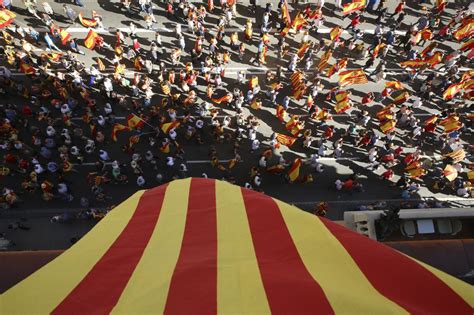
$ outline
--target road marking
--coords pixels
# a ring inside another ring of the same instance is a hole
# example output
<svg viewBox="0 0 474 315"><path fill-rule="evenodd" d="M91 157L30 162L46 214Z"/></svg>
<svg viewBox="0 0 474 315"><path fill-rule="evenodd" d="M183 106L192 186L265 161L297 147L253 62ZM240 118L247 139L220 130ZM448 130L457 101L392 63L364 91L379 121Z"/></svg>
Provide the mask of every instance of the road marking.
<svg viewBox="0 0 474 315"><path fill-rule="evenodd" d="M184 164L209 164L212 162L209 160L190 160L186 161L183 161ZM97 163L90 162L86 162L84 163L72 163L73 166L95 166L96 164ZM227 163L232 160L227 159L225 160L219 160L220 163ZM108 166L113 164L111 163L113 162L105 162L104 164ZM241 160L237 163L242 163L245 161ZM125 164L123 163L119 163L119 165Z"/></svg>
<svg viewBox="0 0 474 315"><path fill-rule="evenodd" d="M473 203L468 198L452 197L435 197L429 196L423 197L419 198L413 199L381 199L359 200L327 200L305 201L288 201L287 203L291 204L300 205L314 205L319 203L323 201L334 204L355 203L370 204L378 202L402 202L425 201L434 201L432 200L441 201L461 201Z"/></svg>

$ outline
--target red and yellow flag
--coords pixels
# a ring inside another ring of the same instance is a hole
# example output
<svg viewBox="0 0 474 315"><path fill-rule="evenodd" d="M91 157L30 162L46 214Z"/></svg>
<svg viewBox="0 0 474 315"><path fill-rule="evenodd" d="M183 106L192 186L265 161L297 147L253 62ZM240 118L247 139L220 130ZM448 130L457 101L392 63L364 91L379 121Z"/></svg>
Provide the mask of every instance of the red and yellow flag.
<svg viewBox="0 0 474 315"><path fill-rule="evenodd" d="M308 50L310 46L310 42L309 41L304 43L303 43L299 49L298 48L297 54L299 58L302 58L305 54L307 50Z"/></svg>
<svg viewBox="0 0 474 315"><path fill-rule="evenodd" d="M138 143L140 139L140 135L134 135L130 137L129 138L129 146L130 148L134 145Z"/></svg>
<svg viewBox="0 0 474 315"><path fill-rule="evenodd" d="M95 31L91 30L89 30L89 32L85 39L84 40L84 45L89 49L93 50L96 44L97 40L97 39L99 36Z"/></svg>
<svg viewBox="0 0 474 315"><path fill-rule="evenodd" d="M463 89L464 83L460 82L452 84L444 91L443 95L443 99L447 101L450 100L458 93Z"/></svg>
<svg viewBox="0 0 474 315"><path fill-rule="evenodd" d="M127 124L129 128L136 129L141 128L144 124L144 123L143 119L133 113L127 116Z"/></svg>
<svg viewBox="0 0 474 315"><path fill-rule="evenodd" d="M104 71L106 68L101 58L100 57L96 57L96 60L99 71Z"/></svg>
<svg viewBox="0 0 474 315"><path fill-rule="evenodd" d="M339 26L335 26L330 32L330 38L332 41L336 40L342 35L343 31L343 29Z"/></svg>
<svg viewBox="0 0 474 315"><path fill-rule="evenodd" d="M20 64L20 71L25 74L32 75L36 73L36 69L34 67L27 63L22 61Z"/></svg>
<svg viewBox="0 0 474 315"><path fill-rule="evenodd" d="M0 28L2 28L6 27L12 23L13 23L14 20L16 16L16 14L6 9L2 9L4 10L0 10Z"/></svg>
<svg viewBox="0 0 474 315"><path fill-rule="evenodd" d="M71 38L71 34L69 34L66 30L62 29L60 29L59 33L61 40L62 45L66 45L70 40Z"/></svg>
<svg viewBox="0 0 474 315"><path fill-rule="evenodd" d="M405 92L404 92L400 94L396 97L393 99L393 103L397 105L403 104L403 103L409 99L410 95L406 90Z"/></svg>
<svg viewBox="0 0 474 315"><path fill-rule="evenodd" d="M403 89L403 86L401 82L397 80L393 81L388 81L385 83L385 87L395 89L393 90L398 90Z"/></svg>
<svg viewBox="0 0 474 315"><path fill-rule="evenodd" d="M160 151L167 154L168 153L170 152L170 142L166 142L160 147Z"/></svg>
<svg viewBox="0 0 474 315"><path fill-rule="evenodd" d="M276 138L277 142L288 147L291 147L297 139L298 138L294 137L278 133L276 133Z"/></svg>
<svg viewBox="0 0 474 315"><path fill-rule="evenodd" d="M456 179L458 175L458 171L451 165L447 164L443 171L443 175L445 176L447 180L451 182L452 181Z"/></svg>
<svg viewBox="0 0 474 315"><path fill-rule="evenodd" d="M285 22L286 26L291 26L291 18L288 7L288 3L287 0L284 0L284 1L281 8L282 12L282 18Z"/></svg>
<svg viewBox="0 0 474 315"><path fill-rule="evenodd" d="M462 24L460 28L456 30L453 34L453 36L456 40L460 41L474 34L474 19L468 19L467 21Z"/></svg>
<svg viewBox="0 0 474 315"><path fill-rule="evenodd" d="M317 68L321 73L328 65L328 63L332 55L332 51L330 48L329 50L325 52L322 56L320 60Z"/></svg>
<svg viewBox="0 0 474 315"><path fill-rule="evenodd" d="M187 178L173 181L152 189L138 191L107 214L96 226L69 249L25 279L2 294L2 314L72 314L113 313L124 314L141 313L193 314L200 309L215 314L268 314L275 310L285 314L352 314L357 310L364 314L472 314L473 303L472 286L423 263L324 218L308 213L275 198L222 181L202 178Z"/></svg>
<svg viewBox="0 0 474 315"><path fill-rule="evenodd" d="M92 28L97 26L97 22L95 20L84 18L82 12L78 14L78 17L80 22L84 27L89 28L91 27Z"/></svg>
<svg viewBox="0 0 474 315"><path fill-rule="evenodd" d="M378 56L380 49L382 49L387 45L383 43L381 43L377 45L374 49L373 53L373 57L376 58Z"/></svg>
<svg viewBox="0 0 474 315"><path fill-rule="evenodd" d="M467 51L471 49L474 49L474 38L473 38L468 41L462 44L462 45L460 49L462 51Z"/></svg>
<svg viewBox="0 0 474 315"><path fill-rule="evenodd" d="M386 134L394 130L396 125L396 121L394 120L388 120L387 122L381 123L380 128L383 133Z"/></svg>
<svg viewBox="0 0 474 315"><path fill-rule="evenodd" d="M401 62L400 65L402 67L418 68L419 67L423 66L428 63L427 62L426 60L416 59L414 60L410 60Z"/></svg>
<svg viewBox="0 0 474 315"><path fill-rule="evenodd" d="M350 101L348 100L344 100L346 101L339 102L336 104L335 109L336 113L341 114L343 113L352 107Z"/></svg>
<svg viewBox="0 0 474 315"><path fill-rule="evenodd" d="M125 131L130 131L130 128L127 126L117 123L116 123L113 128L112 130L112 134L111 136L113 141L117 142L117 136L118 132Z"/></svg>
<svg viewBox="0 0 474 315"><path fill-rule="evenodd" d="M339 85L342 87L354 84L363 84L368 83L368 80L363 70L361 69L357 69L359 70L349 70L339 73Z"/></svg>
<svg viewBox="0 0 474 315"><path fill-rule="evenodd" d="M176 120L174 121L162 124L161 126L161 130L166 134L168 134L172 129L177 128L180 126L180 122Z"/></svg>
<svg viewBox="0 0 474 315"><path fill-rule="evenodd" d="M362 9L365 8L366 2L365 0L356 0L352 2L344 5L343 8L343 15L347 15L351 13Z"/></svg>
<svg viewBox="0 0 474 315"><path fill-rule="evenodd" d="M296 158L293 163L288 172L288 174L290 182L293 182L298 179L300 172L301 163L301 159L300 158Z"/></svg>

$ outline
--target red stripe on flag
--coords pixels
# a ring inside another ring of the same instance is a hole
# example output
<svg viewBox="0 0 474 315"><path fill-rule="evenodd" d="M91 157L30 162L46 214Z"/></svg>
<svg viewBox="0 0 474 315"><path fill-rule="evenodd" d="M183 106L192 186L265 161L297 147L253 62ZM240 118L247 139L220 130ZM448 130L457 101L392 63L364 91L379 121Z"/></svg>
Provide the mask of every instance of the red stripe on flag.
<svg viewBox="0 0 474 315"><path fill-rule="evenodd" d="M355 233L322 217L321 220L332 234L337 238L354 260L360 269L371 283L379 292L411 313L416 314L472 314L472 309L467 303L442 281L418 263L386 246L373 241Z"/></svg>
<svg viewBox="0 0 474 315"><path fill-rule="evenodd" d="M310 310L315 311L319 314L330 314L334 313L321 287L313 278L306 268L300 256L287 228L278 206L272 198L250 190L242 189L243 196L257 259L267 297L272 313L287 314L306 314Z"/></svg>
<svg viewBox="0 0 474 315"><path fill-rule="evenodd" d="M187 217L183 240L180 254L171 281L164 314L192 314L197 312L211 314L217 314L217 227L216 210L215 181L204 179L193 178L191 184Z"/></svg>
<svg viewBox="0 0 474 315"><path fill-rule="evenodd" d="M79 310L83 314L109 314L118 301L133 272L141 258L154 230L160 214L163 201L166 192L167 184L158 188L146 191L141 197L135 212L127 225L113 244L83 279L54 310L52 314L77 314Z"/></svg>

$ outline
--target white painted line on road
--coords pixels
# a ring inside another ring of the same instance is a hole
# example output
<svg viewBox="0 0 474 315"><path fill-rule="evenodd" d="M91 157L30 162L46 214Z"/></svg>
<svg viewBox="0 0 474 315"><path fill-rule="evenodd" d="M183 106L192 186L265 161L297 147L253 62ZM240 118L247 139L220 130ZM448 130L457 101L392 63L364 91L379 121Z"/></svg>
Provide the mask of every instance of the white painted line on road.
<svg viewBox="0 0 474 315"><path fill-rule="evenodd" d="M189 160L184 163L185 164L209 164L212 162L209 160ZM76 166L95 166L96 164L97 163L90 162L87 162L83 163L74 163L71 165ZM220 163L227 163L231 160L219 160ZM105 162L105 165L112 165L112 162ZM238 162L241 163L245 161L241 160ZM122 164L124 163L120 163L118 164Z"/></svg>
<svg viewBox="0 0 474 315"><path fill-rule="evenodd" d="M368 204L372 204L378 202L402 202L425 201L435 200L440 201L462 201L467 202L465 201L471 202L468 198L450 197L423 197L415 199L381 199L359 200L328 200L306 201L292 201L286 202L290 204L301 205L315 205L322 201L330 203L336 203L341 204L348 203L355 204L353 203ZM338 192L335 189L334 192Z"/></svg>

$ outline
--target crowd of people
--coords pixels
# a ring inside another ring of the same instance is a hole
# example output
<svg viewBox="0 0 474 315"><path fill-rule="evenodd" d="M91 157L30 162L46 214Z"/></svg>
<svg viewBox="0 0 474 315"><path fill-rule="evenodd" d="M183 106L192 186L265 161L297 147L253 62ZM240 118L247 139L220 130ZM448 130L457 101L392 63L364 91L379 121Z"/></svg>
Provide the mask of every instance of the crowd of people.
<svg viewBox="0 0 474 315"><path fill-rule="evenodd" d="M332 157L336 160L355 155L367 163L367 170L402 190L400 198L409 199L421 188L467 198L472 195L473 166L469 161L471 154L474 84L472 65L474 24L472 6L440 0L415 2L417 7L409 7L405 0L399 0L394 11L388 9L388 1L369 1L292 3L282 0L275 6L255 0L250 7L235 0L209 1L205 4L184 0L167 0L154 5L151 0L124 0L110 3L127 18L127 28L108 28L105 15L84 8L81 1L63 5L63 12L55 12L47 1L26 0L19 4L4 0L0 4L4 13L0 42L0 134L2 203L8 208L33 195L40 195L45 202L58 199L80 203L84 208L108 200L107 187L120 184L146 188L189 175L188 147L206 146L210 163L216 172L210 175L256 190L265 190L264 176L278 176L295 185L314 182L325 169L321 157ZM334 189L338 191L365 191L355 174L335 181ZM241 71L234 75L226 69L231 62L268 70L262 76ZM79 177L85 177L89 186L86 194L72 191L70 185ZM85 39L68 32L67 23L88 28ZM235 172L247 152L256 157L238 172L246 174L244 181ZM169 43L162 39L163 19L171 26L173 41ZM380 82L380 89L362 92L359 88L371 81ZM287 148L296 152L294 159L284 159L280 151ZM29 25L15 18L15 12L34 19ZM231 148L233 157L223 160L221 146ZM262 131L262 119L265 125L276 126L272 135ZM325 13L339 19L339 26L328 22ZM260 119L259 112L267 109L275 115ZM242 9L256 17L240 16ZM141 36L154 34L150 41Z"/></svg>

